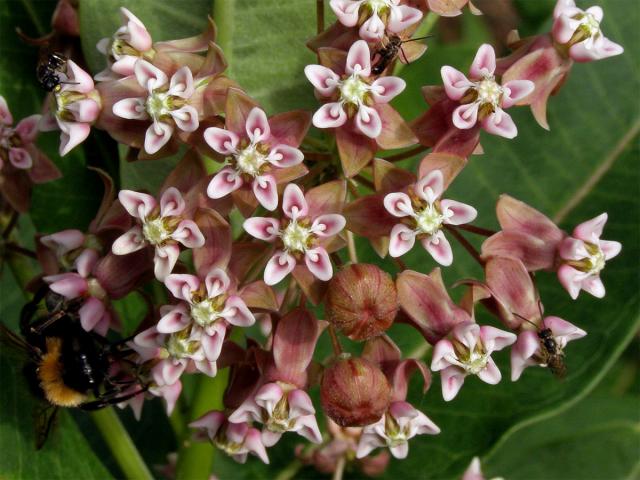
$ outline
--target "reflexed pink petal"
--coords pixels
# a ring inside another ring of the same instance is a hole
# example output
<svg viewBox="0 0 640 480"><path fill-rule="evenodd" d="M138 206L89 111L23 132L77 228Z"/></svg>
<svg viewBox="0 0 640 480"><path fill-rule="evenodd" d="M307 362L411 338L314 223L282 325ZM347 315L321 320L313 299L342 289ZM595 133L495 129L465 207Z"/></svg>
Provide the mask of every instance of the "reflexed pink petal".
<svg viewBox="0 0 640 480"><path fill-rule="evenodd" d="M242 178L232 167L225 167L216 174L212 179L207 188L207 194L210 198L215 199L222 198L241 187L244 183Z"/></svg>
<svg viewBox="0 0 640 480"><path fill-rule="evenodd" d="M168 359L161 362L160 367L161 372L162 384L167 385L171 385L177 382L184 371L186 366L186 362L174 363L172 360Z"/></svg>
<svg viewBox="0 0 640 480"><path fill-rule="evenodd" d="M65 155L82 142L88 137L91 128L90 125L84 123L66 122L58 120L58 125L61 131L59 152L61 156Z"/></svg>
<svg viewBox="0 0 640 480"><path fill-rule="evenodd" d="M544 318L544 327L551 329L554 336L558 340L560 340L561 346L563 346L570 341L584 337L587 333L578 327L556 316L549 316Z"/></svg>
<svg viewBox="0 0 640 480"><path fill-rule="evenodd" d="M319 128L335 128L344 125L347 119L347 115L340 103L334 102L322 105L314 114L312 120L313 125Z"/></svg>
<svg viewBox="0 0 640 480"><path fill-rule="evenodd" d="M271 164L281 168L288 168L302 163L304 156L300 150L296 148L282 144L281 145L277 145L271 149L270 153L267 159Z"/></svg>
<svg viewBox="0 0 640 480"><path fill-rule="evenodd" d="M160 199L160 213L161 217L178 216L182 214L186 206L183 198L179 190L174 187L170 187L165 190Z"/></svg>
<svg viewBox="0 0 640 480"><path fill-rule="evenodd" d="M31 156L27 150L20 148L11 147L9 150L9 160L13 166L19 169L29 169L33 165L33 161Z"/></svg>
<svg viewBox="0 0 640 480"><path fill-rule="evenodd" d="M596 243L602 234L605 225L608 219L607 213L603 213L592 219L582 223L575 227L573 231L573 236L586 242Z"/></svg>
<svg viewBox="0 0 640 480"><path fill-rule="evenodd" d="M403 459L407 457L409 449L408 442L404 442L399 444L393 444L389 448L391 453L395 458L399 459Z"/></svg>
<svg viewBox="0 0 640 480"><path fill-rule="evenodd" d="M378 113L374 108L361 105L358 110L355 120L355 125L361 133L371 138L375 138L379 136L382 130L382 122Z"/></svg>
<svg viewBox="0 0 640 480"><path fill-rule="evenodd" d="M266 464L269 464L269 460L266 451L265 447L262 442L261 437L260 431L254 428L250 428L244 440L244 445L249 451L257 456L262 461Z"/></svg>
<svg viewBox="0 0 640 480"><path fill-rule="evenodd" d="M404 90L406 86L406 82L402 79L398 77L382 77L375 80L371 86L372 95L376 103L387 103Z"/></svg>
<svg viewBox="0 0 640 480"><path fill-rule="evenodd" d="M132 216L141 220L146 219L153 211L157 205L155 198L148 194L129 190L121 190L118 195L118 199L127 212Z"/></svg>
<svg viewBox="0 0 640 480"><path fill-rule="evenodd" d="M463 73L452 67L448 66L443 66L441 69L441 75L446 93L449 98L453 100L458 100L462 98L467 90L472 86L472 84Z"/></svg>
<svg viewBox="0 0 640 480"><path fill-rule="evenodd" d="M290 409L290 417L294 418L300 416L315 415L315 410L311 399L307 393L303 390L297 389L290 392L288 396L288 401Z"/></svg>
<svg viewBox="0 0 640 480"><path fill-rule="evenodd" d="M470 76L475 79L480 79L486 76L490 76L494 74L496 66L496 61L495 52L492 46L488 44L482 44L478 50L470 68Z"/></svg>
<svg viewBox="0 0 640 480"><path fill-rule="evenodd" d="M245 220L243 224L244 230L254 237L269 242L273 242L278 236L280 223L277 219L268 217L253 217Z"/></svg>
<svg viewBox="0 0 640 480"><path fill-rule="evenodd" d="M371 74L370 50L366 41L362 40L357 40L350 48L347 57L345 68L346 73L350 75L355 73L355 74L366 77Z"/></svg>
<svg viewBox="0 0 640 480"><path fill-rule="evenodd" d="M582 287L582 283L585 277L583 273L568 265L565 264L560 266L557 272L559 280L561 284L569 294L571 298L575 300L577 298Z"/></svg>
<svg viewBox="0 0 640 480"><path fill-rule="evenodd" d="M311 442L318 444L322 443L322 435L318 426L317 421L315 415L305 415L297 418L294 427L298 434L302 436ZM297 390L291 393L300 392L300 390Z"/></svg>
<svg viewBox="0 0 640 480"><path fill-rule="evenodd" d="M254 178L252 185L253 193L260 204L266 209L272 211L276 209L278 204L278 194L276 180L272 175L266 174Z"/></svg>
<svg viewBox="0 0 640 480"><path fill-rule="evenodd" d="M165 334L171 334L183 330L192 322L189 316L185 314L186 309L180 308L174 308L160 318L156 327L158 332Z"/></svg>
<svg viewBox="0 0 640 480"><path fill-rule="evenodd" d="M207 433L212 441L220 428L224 423L226 419L224 413L217 411L212 411L192 422L187 425L191 428L203 429L207 430Z"/></svg>
<svg viewBox="0 0 640 480"><path fill-rule="evenodd" d="M579 260L589 256L589 254L587 251L586 246L584 241L576 239L572 237L567 237L563 239L558 248L558 252L561 258L565 260Z"/></svg>
<svg viewBox="0 0 640 480"><path fill-rule="evenodd" d="M175 72L171 78L169 89L167 93L173 96L177 96L188 100L194 93L193 75L191 71L187 66L183 66Z"/></svg>
<svg viewBox="0 0 640 480"><path fill-rule="evenodd" d="M456 357L456 354L453 345L450 340L446 339L442 339L435 344L432 356L431 367L431 371L440 371L452 365L446 357Z"/></svg>
<svg viewBox="0 0 640 480"><path fill-rule="evenodd" d="M296 261L294 257L284 252L276 252L266 265L264 273L264 280L267 285L275 285L287 276L296 266Z"/></svg>
<svg viewBox="0 0 640 480"><path fill-rule="evenodd" d="M267 117L264 111L258 107L254 107L249 113L247 117L245 128L248 136L253 144L264 141L268 139L271 133L271 132Z"/></svg>
<svg viewBox="0 0 640 480"><path fill-rule="evenodd" d="M163 247L156 246L154 257L154 273L157 280L163 282L173 269L178 259L180 251L178 245L173 244L171 245L167 245Z"/></svg>
<svg viewBox="0 0 640 480"><path fill-rule="evenodd" d="M98 260L98 252L93 249L85 249L78 257L75 261L75 266L77 271L82 277L87 278L91 273Z"/></svg>
<svg viewBox="0 0 640 480"><path fill-rule="evenodd" d="M479 104L475 102L473 103L461 105L454 110L452 119L453 123L457 128L462 129L469 129L473 127L477 122Z"/></svg>
<svg viewBox="0 0 640 480"><path fill-rule="evenodd" d="M466 374L465 372L457 367L448 367L441 371L441 383L443 399L446 401L451 401L457 395L463 384Z"/></svg>
<svg viewBox="0 0 640 480"><path fill-rule="evenodd" d="M65 111L71 113L74 121L81 123L91 123L96 120L100 112L100 106L92 99L85 98L85 99L78 100L70 103L65 107Z"/></svg>
<svg viewBox="0 0 640 480"><path fill-rule="evenodd" d="M403 224L396 224L392 229L390 234L389 253L390 256L395 258L403 255L413 248L417 234L407 226Z"/></svg>
<svg viewBox="0 0 640 480"><path fill-rule="evenodd" d="M72 250L80 247L84 243L85 237L83 233L79 230L73 229L67 229L53 234L41 237L40 242L44 245L55 251L57 256L61 256Z"/></svg>
<svg viewBox="0 0 640 480"><path fill-rule="evenodd" d="M226 272L220 268L214 268L208 272L205 279L205 283L207 292L209 299L220 295L224 293L229 289L230 285L230 279Z"/></svg>
<svg viewBox="0 0 640 480"><path fill-rule="evenodd" d="M86 294L88 290L88 285L86 280L77 273L67 273L65 274L57 275L54 282L50 284L50 289L55 292L69 299L77 298ZM44 281L50 281L51 277L44 277Z"/></svg>
<svg viewBox="0 0 640 480"><path fill-rule="evenodd" d="M120 9L121 16L124 25L126 21L126 32L129 34L125 36L125 38L129 44L137 50L141 52L149 50L152 45L152 39L142 22L126 8L122 7Z"/></svg>
<svg viewBox="0 0 640 480"><path fill-rule="evenodd" d="M134 71L135 65L139 58L138 56L126 55L118 59L112 64L110 69L106 69L95 76L95 80L103 81L118 80L122 76L126 77L134 75Z"/></svg>
<svg viewBox="0 0 640 480"><path fill-rule="evenodd" d="M381 19L376 13L372 13L370 17L363 23L359 30L360 37L370 42L380 41L384 36L385 30L385 24ZM365 76L369 76L369 73L366 73Z"/></svg>
<svg viewBox="0 0 640 480"><path fill-rule="evenodd" d="M342 231L346 224L346 220L342 215L336 214L325 214L317 217L313 222L311 228L314 233L320 237L330 237L337 234Z"/></svg>
<svg viewBox="0 0 640 480"><path fill-rule="evenodd" d="M134 69L134 73L140 86L145 87L150 94L154 90L167 84L168 80L167 76L164 72L145 60L138 60L135 64Z"/></svg>
<svg viewBox="0 0 640 480"><path fill-rule="evenodd" d="M215 331L213 335L202 335L200 340L206 357L209 361L217 361L220 356L224 341L224 338L226 330L226 324L223 322L216 322L215 327Z"/></svg>
<svg viewBox="0 0 640 480"><path fill-rule="evenodd" d="M597 298L602 298L605 296L606 292L604 285L599 276L595 275L592 275L583 280L582 285L582 289Z"/></svg>
<svg viewBox="0 0 640 480"><path fill-rule="evenodd" d="M223 316L230 324L242 327L247 327L253 325L255 322L255 317L249 310L243 300L238 296L233 295L228 298L225 304L225 310Z"/></svg>
<svg viewBox="0 0 640 480"><path fill-rule="evenodd" d="M519 379L523 371L527 366L534 365L535 361L531 357L540 349L540 341L535 331L527 330L519 334L516 342L513 346L510 353L511 367L511 380L516 381Z"/></svg>
<svg viewBox="0 0 640 480"><path fill-rule="evenodd" d="M181 243L188 248L199 248L203 246L205 242L204 236L195 222L191 220L182 220L178 225L175 231L171 234L171 238Z"/></svg>
<svg viewBox="0 0 640 480"><path fill-rule="evenodd" d="M459 225L469 223L475 220L477 216L477 210L471 206L457 201L444 199L440 203L445 218L444 223L454 225Z"/></svg>
<svg viewBox="0 0 640 480"><path fill-rule="evenodd" d="M201 282L199 278L193 275L187 274L170 274L165 280L165 285L167 288L175 298L189 302L192 302L192 292L198 291L201 285Z"/></svg>
<svg viewBox="0 0 640 480"><path fill-rule="evenodd" d="M307 267L315 277L323 281L329 281L333 275L332 265L327 252L324 248L318 247L310 250L305 253L305 263Z"/></svg>
<svg viewBox="0 0 640 480"><path fill-rule="evenodd" d="M90 92L94 89L94 83L92 77L75 63L71 60L67 60L67 75L69 82L61 85L61 91L67 91L78 92L86 94Z"/></svg>
<svg viewBox="0 0 640 480"><path fill-rule="evenodd" d="M13 124L13 118L6 101L4 97L0 95L0 122L5 125L9 125Z"/></svg>
<svg viewBox="0 0 640 480"><path fill-rule="evenodd" d="M140 226L135 226L115 240L112 245L112 252L116 255L126 255L144 248L147 244Z"/></svg>
<svg viewBox="0 0 640 480"><path fill-rule="evenodd" d="M388 30L394 33L399 33L414 24L420 21L423 15L421 11L416 8L413 8L407 5L399 5L391 8L390 16L388 22Z"/></svg>
<svg viewBox="0 0 640 480"><path fill-rule="evenodd" d="M485 325L485 326L480 327L480 337L487 352L488 353L501 350L507 346L511 345L515 342L517 338L515 334L498 329L494 327Z"/></svg>
<svg viewBox="0 0 640 480"><path fill-rule="evenodd" d="M438 231L435 235L421 240L422 245L440 265L447 266L451 265L453 261L453 253L449 242L442 231Z"/></svg>
<svg viewBox="0 0 640 480"><path fill-rule="evenodd" d="M158 152L162 147L168 143L171 138L174 129L173 125L163 122L153 122L148 128L145 133L144 148L145 152L152 155Z"/></svg>
<svg viewBox="0 0 640 480"><path fill-rule="evenodd" d="M194 361L197 370L202 373L210 377L215 377L217 374L217 366L216 361L212 361L207 359L200 361Z"/></svg>
<svg viewBox="0 0 640 480"><path fill-rule="evenodd" d="M368 456L370 452L379 447L387 445L386 443L375 431L371 431L367 428L365 428L362 433L359 441L356 454L356 458L360 459Z"/></svg>
<svg viewBox="0 0 640 480"><path fill-rule="evenodd" d="M356 25L358 21L358 13L360 6L363 2L362 0L358 1L348 0L330 0L330 6L339 20L339 22L348 27L352 27Z"/></svg>
<svg viewBox="0 0 640 480"><path fill-rule="evenodd" d="M494 359L489 358L486 367L477 374L478 378L480 378L483 382L494 385L500 382L501 378L501 373L493 360Z"/></svg>
<svg viewBox="0 0 640 480"><path fill-rule="evenodd" d="M532 81L526 80L513 80L504 84L502 88L506 89L502 99L502 108L508 108L525 98L533 92L535 85Z"/></svg>
<svg viewBox="0 0 640 480"><path fill-rule="evenodd" d="M600 240L599 245L601 249L605 256L605 259L608 260L616 256L620 253L622 247L621 243L616 241L612 241Z"/></svg>
<svg viewBox="0 0 640 480"><path fill-rule="evenodd" d="M561 14L556 17L552 28L552 32L554 40L559 43L562 44L568 43L575 32L575 22L569 15Z"/></svg>
<svg viewBox="0 0 640 480"><path fill-rule="evenodd" d="M305 75L319 93L323 96L328 97L336 90L336 87L340 79L338 75L330 69L321 65L307 65L304 70Z"/></svg>
<svg viewBox="0 0 640 480"><path fill-rule="evenodd" d="M186 105L178 109L170 111L170 114L179 129L186 132L193 132L198 129L199 123L199 119L197 110L192 106Z"/></svg>
<svg viewBox="0 0 640 480"><path fill-rule="evenodd" d="M23 119L19 122L15 128L15 132L17 133L24 144L28 143L32 143L36 138L38 134L38 128L42 115L34 114ZM0 122L3 115L0 112Z"/></svg>
<svg viewBox="0 0 640 480"><path fill-rule="evenodd" d="M489 133L501 136L510 139L515 138L518 132L517 128L510 115L499 109L481 121L483 129Z"/></svg>
<svg viewBox="0 0 640 480"><path fill-rule="evenodd" d="M215 127L209 127L204 132L204 138L207 144L215 151L224 155L230 155L237 151L236 150L239 140L238 136L234 133L230 131Z"/></svg>
<svg viewBox="0 0 640 480"><path fill-rule="evenodd" d="M442 194L444 190L444 177L441 171L437 169L428 173L416 183L414 189L415 193L432 205Z"/></svg>
<svg viewBox="0 0 640 480"><path fill-rule="evenodd" d="M286 186L283 195L282 206L282 210L287 217L291 219L295 219L299 217L303 217L308 214L308 204L300 187L295 184L291 183Z"/></svg>
<svg viewBox="0 0 640 480"><path fill-rule="evenodd" d="M86 331L92 331L104 316L105 312L105 306L101 301L94 297L88 297L85 301L79 311L80 321L82 328Z"/></svg>
<svg viewBox="0 0 640 480"><path fill-rule="evenodd" d="M384 204L385 208L390 214L400 218L413 215L414 212L410 197L406 193L400 192L388 193L384 198Z"/></svg>

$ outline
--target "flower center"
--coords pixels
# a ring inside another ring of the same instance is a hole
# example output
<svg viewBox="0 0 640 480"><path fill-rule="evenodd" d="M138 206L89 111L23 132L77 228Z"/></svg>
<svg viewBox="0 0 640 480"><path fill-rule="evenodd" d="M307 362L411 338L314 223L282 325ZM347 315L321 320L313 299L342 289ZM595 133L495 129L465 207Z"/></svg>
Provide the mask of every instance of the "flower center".
<svg viewBox="0 0 640 480"><path fill-rule="evenodd" d="M161 92L153 91L146 99L145 107L147 112L153 119L155 121L164 116L168 115L173 108L172 96L165 92Z"/></svg>
<svg viewBox="0 0 640 480"><path fill-rule="evenodd" d="M171 357L179 359L191 357L200 347L200 342L190 339L190 329L187 329L171 334L166 342L165 347L167 352Z"/></svg>
<svg viewBox="0 0 640 480"><path fill-rule="evenodd" d="M372 12L373 13L377 13L389 7L391 3L389 0L368 0L365 4Z"/></svg>
<svg viewBox="0 0 640 480"><path fill-rule="evenodd" d="M598 35L600 32L600 22L591 13L586 12L580 17L576 18L580 21L580 26L577 28L583 29L588 36L591 37Z"/></svg>
<svg viewBox="0 0 640 480"><path fill-rule="evenodd" d="M419 213L415 217L418 229L429 235L434 235L441 227L444 217L434 204L429 204Z"/></svg>
<svg viewBox="0 0 640 480"><path fill-rule="evenodd" d="M281 234L281 237L286 250L296 252L304 253L307 249L309 245L309 242L312 236L311 229L300 224L296 220L292 220L287 226Z"/></svg>
<svg viewBox="0 0 640 480"><path fill-rule="evenodd" d="M160 244L170 238L172 232L167 227L162 217L158 217L154 219L144 221L142 229L144 236L148 242L154 245Z"/></svg>
<svg viewBox="0 0 640 480"><path fill-rule="evenodd" d="M364 103L365 97L369 90L369 85L360 79L359 75L353 74L339 83L339 87L341 95L341 101L358 106Z"/></svg>
<svg viewBox="0 0 640 480"><path fill-rule="evenodd" d="M273 410L270 417L268 417L265 423L268 429L273 432L283 433L293 428L295 421L289 418L289 408L287 396L283 395L281 399L277 403Z"/></svg>
<svg viewBox="0 0 640 480"><path fill-rule="evenodd" d="M235 157L237 168L240 172L254 177L261 174L263 166L268 163L267 156L260 152L257 145L252 144L239 152Z"/></svg>
<svg viewBox="0 0 640 480"><path fill-rule="evenodd" d="M107 293L96 278L89 278L87 282L88 288L88 293L89 295L103 301L107 297Z"/></svg>
<svg viewBox="0 0 640 480"><path fill-rule="evenodd" d="M477 99L476 101L483 105L487 104L494 108L499 106L504 90L500 85L496 83L494 77L486 77L479 82L475 83L475 89L477 93Z"/></svg>
<svg viewBox="0 0 640 480"><path fill-rule="evenodd" d="M205 327L210 325L220 318L220 311L216 307L212 299L207 299L191 306L191 316L198 325Z"/></svg>
<svg viewBox="0 0 640 480"><path fill-rule="evenodd" d="M224 435L220 435L215 437L213 442L216 447L226 453L227 455L232 456L238 453L242 448L242 444L229 441Z"/></svg>
<svg viewBox="0 0 640 480"><path fill-rule="evenodd" d="M598 274L605 266L606 261L605 256L603 252L600 247L594 244L586 243L585 245L590 256L586 258L586 266L588 273L593 274Z"/></svg>
<svg viewBox="0 0 640 480"><path fill-rule="evenodd" d="M461 362L463 367L467 372L471 374L476 375L486 367L488 361L489 355L475 350L470 352L468 358Z"/></svg>

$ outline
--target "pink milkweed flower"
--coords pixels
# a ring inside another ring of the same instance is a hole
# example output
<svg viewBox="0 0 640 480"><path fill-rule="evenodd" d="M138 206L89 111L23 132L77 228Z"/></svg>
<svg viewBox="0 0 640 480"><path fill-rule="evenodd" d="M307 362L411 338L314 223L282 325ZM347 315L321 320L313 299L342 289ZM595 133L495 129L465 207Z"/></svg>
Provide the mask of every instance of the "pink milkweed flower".
<svg viewBox="0 0 640 480"><path fill-rule="evenodd" d="M321 96L330 98L332 101L324 104L314 115L312 121L314 126L321 128L336 128L345 124L348 118L355 117L355 128L361 133L371 138L377 138L382 132L382 120L376 106L389 103L392 99L404 90L406 83L399 77L387 76L371 81L371 56L369 47L364 40L359 40L352 45L347 55L344 75L340 76L332 70L322 65L309 65L305 67L305 74Z"/></svg>
<svg viewBox="0 0 640 480"><path fill-rule="evenodd" d="M541 344L542 340L539 336L537 331L528 329L524 329L518 336L517 340L511 350L511 381L518 381L524 369L529 366L536 365L543 367L548 367L548 354ZM561 355L568 342L574 340L584 337L586 332L572 324L556 316L548 316L543 319L540 327L541 331L549 328L555 341L557 349Z"/></svg>
<svg viewBox="0 0 640 480"><path fill-rule="evenodd" d="M269 242L278 242L278 249L267 264L264 273L264 281L269 285L273 285L279 282L291 272L303 257L306 266L313 275L320 280L327 281L332 278L333 272L332 265L327 251L320 241L336 236L344 227L347 221L341 214L323 214L311 219L309 215L309 206L301 189L295 184L288 184L283 194L282 209L285 218L281 221L268 217L256 217L245 220L243 227L248 233L256 238Z"/></svg>
<svg viewBox="0 0 640 480"><path fill-rule="evenodd" d="M239 463L245 463L248 455L250 453L256 456L268 465L269 461L265 446L262 442L260 431L255 428L250 427L248 423L233 423L228 421L224 413L217 411L211 411L188 425L198 431L194 436L196 440L208 440L216 447L224 452Z"/></svg>
<svg viewBox="0 0 640 480"><path fill-rule="evenodd" d="M71 60L67 60L65 72L59 74L61 81L60 87L53 94L53 104L50 112L42 117L39 128L43 131L61 130L59 154L63 156L86 139L90 133L91 125L99 116L102 106L102 101L99 93L96 89L91 76Z"/></svg>
<svg viewBox="0 0 640 480"><path fill-rule="evenodd" d="M421 11L407 5L401 4L401 0L331 0L330 5L340 23L348 27L353 27L360 24L359 33L361 38L370 42L379 41L385 36L385 32L397 34L420 21L423 15Z"/></svg>
<svg viewBox="0 0 640 480"><path fill-rule="evenodd" d="M578 62L586 62L603 59L624 53L623 47L605 37L602 32L600 26L604 14L602 8L596 5L585 10L578 8L573 0L558 0L553 13L554 21L552 29L552 34L555 41L562 45L566 45L570 58Z"/></svg>
<svg viewBox="0 0 640 480"><path fill-rule="evenodd" d="M141 58L149 59L153 56L152 39L144 24L132 13L127 9L121 6L120 11L122 23L111 38L102 38L97 45L98 51L106 56L108 65L106 69L100 72L95 76L96 80L101 81L111 80L132 75L134 74L134 66L137 60Z"/></svg>
<svg viewBox="0 0 640 480"><path fill-rule="evenodd" d="M181 131L190 132L197 130L199 123L199 115L197 109L188 102L195 92L195 86L192 72L187 66L181 67L169 78L164 72L145 60L137 60L134 67L134 73L139 85L143 90L133 93L145 96L125 98L116 102L113 106L113 113L121 118L137 120L151 120L151 124L146 130L144 142L144 149L147 154L155 154L170 141L176 127Z"/></svg>
<svg viewBox="0 0 640 480"><path fill-rule="evenodd" d="M406 218L405 223L396 224L392 229L390 235L389 254L393 257L398 257L406 253L414 246L416 238L420 239L423 246L439 264L446 266L452 265L453 257L451 247L442 230L443 225L459 225L469 223L477 217L477 211L473 207L453 200L440 199L444 189L444 178L441 170L433 170L413 185L408 194L402 192L388 193L384 199L384 206L389 213L400 218Z"/></svg>
<svg viewBox="0 0 640 480"><path fill-rule="evenodd" d="M622 246L620 242L601 240L600 237L608 218L607 214L603 213L595 218L580 224L573 230L573 236L564 238L558 248L560 258L563 263L558 269L558 277L560 282L574 300L578 297L580 290L584 290L599 299L605 296L605 288L600 278L600 273L605 266L606 262L620 253Z"/></svg>
<svg viewBox="0 0 640 480"><path fill-rule="evenodd" d="M483 381L490 384L497 384L501 379L501 374L491 356L494 351L498 351L514 343L517 338L515 334L489 326L479 326L478 324L469 322L456 325L448 338L440 340L434 347L431 367L432 371L441 371L442 394L445 401L450 401L456 396L463 384L466 376L471 375L476 375Z"/></svg>
<svg viewBox="0 0 640 480"><path fill-rule="evenodd" d="M125 255L141 249L147 246L151 246L155 248L154 263L154 272L157 279L163 281L172 271L177 261L180 252L179 243L188 248L198 248L204 245L205 240L198 226L194 221L182 218L187 206L179 191L173 187L169 187L161 196L159 205L155 198L147 194L128 190L121 190L118 196L120 202L130 215L139 220L138 224L116 239L112 246L113 253L117 255Z"/></svg>
<svg viewBox="0 0 640 480"><path fill-rule="evenodd" d="M262 433L262 443L267 447L275 445L279 440L284 432L290 431L295 432L314 443L321 443L322 439L315 415L315 410L311 399L305 391L279 381L278 383L268 383L259 388L254 395L250 396L242 405L229 416L229 420L234 423L256 421L264 424L264 429Z"/></svg>
<svg viewBox="0 0 640 480"><path fill-rule="evenodd" d="M378 422L364 427L359 442L356 457L361 458L366 456L374 449L378 447L388 447L395 458L402 459L406 458L409 449L408 440L417 435L426 434L434 435L440 433L440 429L424 414L405 401L396 401L391 404L386 412Z"/></svg>
<svg viewBox="0 0 640 480"><path fill-rule="evenodd" d="M454 125L460 129L471 129L479 122L484 130L490 133L512 139L517 135L517 128L510 115L503 111L529 95L534 89L534 83L528 80L513 80L501 85L495 79L496 60L495 51L491 45L483 44L479 49L470 68L470 80L461 72L450 66L442 66L441 73L446 94L451 100L458 101L462 104L454 110L452 120Z"/></svg>
<svg viewBox="0 0 640 480"><path fill-rule="evenodd" d="M159 321L157 327L158 332L166 334L172 334L183 330L189 327L200 335L200 342L209 361L216 361L220 354L228 325L247 327L255 324L255 319L243 300L239 296L230 294L230 279L224 271L218 268L212 268L203 280L193 275L183 274L172 274L167 276L165 284L174 297L184 301L175 306L168 306L165 313Z"/></svg>
<svg viewBox="0 0 640 480"><path fill-rule="evenodd" d="M258 107L254 107L246 118L244 128L245 132L235 132L228 129L213 127L207 128L204 133L204 138L208 145L220 154L228 156L227 160L232 164L224 168L213 177L207 189L207 194L210 198L219 199L238 189L245 183L251 182L253 193L262 206L269 210L275 210L278 204L277 180L270 172L273 169L283 169L299 165L303 160L303 155L300 150L284 143L273 143L275 139L271 134L271 127L264 111Z"/></svg>

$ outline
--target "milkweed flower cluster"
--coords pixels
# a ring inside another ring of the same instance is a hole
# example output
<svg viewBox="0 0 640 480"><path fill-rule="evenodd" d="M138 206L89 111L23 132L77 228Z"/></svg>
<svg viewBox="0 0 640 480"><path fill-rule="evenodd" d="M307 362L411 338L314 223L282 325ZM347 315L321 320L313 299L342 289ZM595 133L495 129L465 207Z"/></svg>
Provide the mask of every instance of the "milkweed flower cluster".
<svg viewBox="0 0 640 480"><path fill-rule="evenodd" d="M216 41L213 21L199 36L156 43L140 18L122 7L120 28L97 44L107 67L93 78L70 58L58 73L60 85L52 92L46 116L28 116L15 126L5 99L0 96L0 191L16 211L25 211L29 193L12 187L10 179L29 177L35 184L60 174L36 146L37 128L61 130L60 155L68 154L98 127L127 148L127 161L151 161L177 155L174 168L154 192L116 188L107 173L98 170L106 189L98 213L86 231L68 229L37 237L36 254L49 289L65 299L83 329L101 337L123 329L117 302L127 296L145 298L146 312L123 341L136 356L129 366L137 386L124 402L139 416L146 397L163 397L169 415L180 401L189 401L187 375L230 373L217 408L190 422L195 440L207 441L241 464L251 455L268 464L270 449L292 433L311 443L296 450L297 458L325 473L340 472L346 462L368 475L381 474L390 460L407 458L414 437L438 434L448 426L429 417L429 401L412 405L408 385L416 373L426 394L438 373L443 400L453 403L467 381L497 385L502 377L496 352L509 350L512 381L517 381L528 367L539 366L564 376L566 346L588 332L545 310L533 272L552 271L573 301L582 290L600 299L606 294L601 275L607 263L621 252L621 243L603 239L607 213L579 224L568 234L540 211L506 194L496 201L497 232L473 224L490 213L449 197L448 189L482 147L480 141L487 133L514 140L519 131L507 109L529 104L537 121L547 129L546 104L576 62L593 61L622 53L622 48L602 35L600 8L578 9L571 0L558 0L551 33L524 40L509 39L517 50L501 59L490 44L480 45L467 75L448 65L441 68L442 84L422 88L430 108L409 122L389 104L406 90L405 80L391 74L396 58L380 69L381 52L388 41L409 41L427 12L456 16L469 1L333 0L329 3L338 20L307 44L319 57L303 71L320 104L315 113L299 110L272 114L224 73L228 63ZM465 292L454 302L440 271L454 265L454 240L478 262L480 275L457 282ZM393 340L392 324L404 322L430 345L430 362L407 354ZM356 259L363 241L398 264L397 275ZM411 62L426 52L426 46L408 42L401 60ZM478 302L501 324L501 328L477 322ZM414 156L418 146L421 157L415 168L401 168L395 160ZM362 344L358 355L342 351L343 337ZM464 237L468 232L486 236L479 251ZM464 478L481 478L479 462L473 461ZM419 254L420 271L409 269L402 261ZM398 157L385 159L386 151L409 147ZM333 353L322 353L322 337L327 337ZM543 56L542 68L529 68Z"/></svg>

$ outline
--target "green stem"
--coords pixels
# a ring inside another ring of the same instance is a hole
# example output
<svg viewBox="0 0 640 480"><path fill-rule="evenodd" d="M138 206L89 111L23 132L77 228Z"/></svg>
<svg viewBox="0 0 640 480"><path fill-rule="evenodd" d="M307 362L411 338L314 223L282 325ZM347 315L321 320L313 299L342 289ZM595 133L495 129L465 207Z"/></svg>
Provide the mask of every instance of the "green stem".
<svg viewBox="0 0 640 480"><path fill-rule="evenodd" d="M153 479L153 477L143 460L117 414L111 406L91 413L90 416L101 433L111 452L115 458L123 473L127 479Z"/></svg>
<svg viewBox="0 0 640 480"><path fill-rule="evenodd" d="M213 11L213 18L216 23L217 29L217 35L216 42L220 47L224 53L226 59L229 66L227 69L227 75L230 75L232 52L232 41L234 25L233 19L235 6L235 0L214 0Z"/></svg>
<svg viewBox="0 0 640 480"><path fill-rule="evenodd" d="M429 12L422 23L421 23L412 36L414 38L423 37L429 34L436 23L439 17L440 16L432 12ZM397 62L394 68L393 73L394 76L398 76L400 72L406 65L401 62Z"/></svg>
<svg viewBox="0 0 640 480"><path fill-rule="evenodd" d="M185 439L179 448L176 479L181 480L196 480L208 478L212 470L215 450L212 444L208 442L195 442ZM226 368L218 373L214 379L203 375L198 383L190 414L190 421L194 420L211 410L224 410L223 394L227 384L230 369Z"/></svg>

